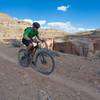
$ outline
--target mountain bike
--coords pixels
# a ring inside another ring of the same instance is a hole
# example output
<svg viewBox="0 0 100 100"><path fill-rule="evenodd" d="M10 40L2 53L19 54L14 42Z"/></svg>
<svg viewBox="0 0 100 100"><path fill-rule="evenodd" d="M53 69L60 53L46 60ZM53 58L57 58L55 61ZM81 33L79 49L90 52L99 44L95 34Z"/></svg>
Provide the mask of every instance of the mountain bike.
<svg viewBox="0 0 100 100"><path fill-rule="evenodd" d="M18 52L18 60L20 65L24 67L28 67L31 63L32 67L32 68L41 73L47 75L51 74L53 71L55 66L55 62L53 56L49 53L47 49L43 48L42 49L42 44L44 43L41 42L37 42L37 44L36 42L34 46L34 42L32 48L29 50L28 50L24 48L20 49ZM34 56L33 53L33 49L34 51Z"/></svg>

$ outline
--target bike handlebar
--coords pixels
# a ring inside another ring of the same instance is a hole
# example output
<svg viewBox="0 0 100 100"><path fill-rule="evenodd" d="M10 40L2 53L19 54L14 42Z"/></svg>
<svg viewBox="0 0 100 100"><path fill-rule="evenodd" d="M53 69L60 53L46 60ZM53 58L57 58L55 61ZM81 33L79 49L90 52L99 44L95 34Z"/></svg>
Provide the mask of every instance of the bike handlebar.
<svg viewBox="0 0 100 100"><path fill-rule="evenodd" d="M43 41L34 41L36 42L32 41L33 46L35 47L39 45L40 43L40 47L45 48L49 49L48 48L48 46L45 40Z"/></svg>

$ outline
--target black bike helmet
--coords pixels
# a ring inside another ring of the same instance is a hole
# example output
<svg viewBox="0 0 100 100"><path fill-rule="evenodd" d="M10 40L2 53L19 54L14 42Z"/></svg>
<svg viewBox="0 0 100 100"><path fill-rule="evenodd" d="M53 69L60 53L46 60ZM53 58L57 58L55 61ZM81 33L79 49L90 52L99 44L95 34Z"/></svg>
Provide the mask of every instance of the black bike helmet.
<svg viewBox="0 0 100 100"><path fill-rule="evenodd" d="M40 24L37 22L33 22L32 26L35 28L40 28Z"/></svg>

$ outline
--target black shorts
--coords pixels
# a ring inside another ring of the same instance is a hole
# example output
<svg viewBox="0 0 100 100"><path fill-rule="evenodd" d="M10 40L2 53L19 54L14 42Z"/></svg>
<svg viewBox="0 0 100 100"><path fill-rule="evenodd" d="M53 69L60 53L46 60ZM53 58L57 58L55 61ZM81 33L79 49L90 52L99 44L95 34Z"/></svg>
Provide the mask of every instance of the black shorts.
<svg viewBox="0 0 100 100"><path fill-rule="evenodd" d="M29 44L33 42L30 40L24 39L23 37L22 42L22 43L26 45L27 46L31 45Z"/></svg>

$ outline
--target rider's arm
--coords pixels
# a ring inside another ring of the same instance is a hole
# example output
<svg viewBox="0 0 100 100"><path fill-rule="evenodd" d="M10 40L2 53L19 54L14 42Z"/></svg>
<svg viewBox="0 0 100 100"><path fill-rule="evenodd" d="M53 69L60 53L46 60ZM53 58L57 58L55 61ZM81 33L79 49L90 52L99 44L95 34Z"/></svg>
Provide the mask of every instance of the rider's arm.
<svg viewBox="0 0 100 100"><path fill-rule="evenodd" d="M42 42L43 42L45 41L38 36L40 35L37 35L38 40Z"/></svg>

